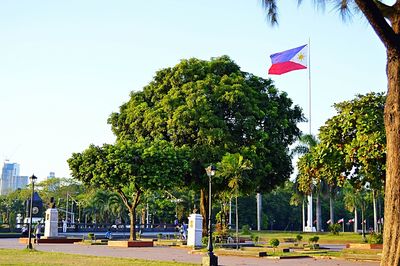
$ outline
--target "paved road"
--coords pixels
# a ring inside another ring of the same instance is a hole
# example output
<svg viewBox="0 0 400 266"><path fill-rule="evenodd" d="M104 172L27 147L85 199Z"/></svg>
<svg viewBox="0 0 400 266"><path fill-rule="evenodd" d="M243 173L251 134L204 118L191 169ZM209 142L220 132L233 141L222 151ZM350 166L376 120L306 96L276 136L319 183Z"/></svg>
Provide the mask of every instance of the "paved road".
<svg viewBox="0 0 400 266"><path fill-rule="evenodd" d="M103 246L89 246L69 244L41 244L34 247L38 250L52 252L60 252L74 254L116 257L131 258L136 258L153 260L172 261L196 263L200 264L201 262L202 255L196 254L189 254L190 250L185 248L165 247L139 248L122 248ZM358 262L335 259L334 260L322 259L313 259L309 258L303 259L291 259L279 260L263 258L228 256L218 256L219 264L229 266L250 266L263 265L290 266L294 265L299 266L305 266L309 265L316 266L326 266L330 265L339 266L355 266L359 265L368 266L376 266L380 264L376 262ZM22 249L26 247L26 245L18 243L18 239L0 239L0 248L7 248Z"/></svg>

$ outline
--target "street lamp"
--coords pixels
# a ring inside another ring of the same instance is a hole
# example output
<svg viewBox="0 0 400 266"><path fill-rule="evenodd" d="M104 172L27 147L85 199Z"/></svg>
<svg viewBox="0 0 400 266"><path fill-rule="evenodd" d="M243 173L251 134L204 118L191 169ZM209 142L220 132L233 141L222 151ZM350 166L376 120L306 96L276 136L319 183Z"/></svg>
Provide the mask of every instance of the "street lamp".
<svg viewBox="0 0 400 266"><path fill-rule="evenodd" d="M32 250L31 236L32 232L32 210L33 206L34 190L34 184L36 179L37 181L37 177L33 174L29 179L31 180L32 185L32 189L30 203L29 213L30 217L30 221L28 227L29 225L28 234L28 244L27 248L31 250Z"/></svg>
<svg viewBox="0 0 400 266"><path fill-rule="evenodd" d="M207 261L205 264L203 261L203 265L217 266L218 264L218 257L214 255L213 251L212 238L212 225L211 221L212 209L212 191L211 187L212 183L212 176L214 176L216 171L216 167L213 165L211 165L205 169L209 178L209 207L208 228L208 256Z"/></svg>

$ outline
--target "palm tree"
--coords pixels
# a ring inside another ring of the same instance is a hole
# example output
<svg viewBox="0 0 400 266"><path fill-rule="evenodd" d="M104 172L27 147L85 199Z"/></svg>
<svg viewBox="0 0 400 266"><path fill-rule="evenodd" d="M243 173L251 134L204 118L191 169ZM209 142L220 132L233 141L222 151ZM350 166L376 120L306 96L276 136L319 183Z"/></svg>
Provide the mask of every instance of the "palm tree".
<svg viewBox="0 0 400 266"><path fill-rule="evenodd" d="M304 232L305 220L305 203L307 202L307 198L305 194L298 189L298 184L297 181L294 185L294 192L291 197L290 202L289 204L293 206L299 206L301 203L302 207L302 229Z"/></svg>
<svg viewBox="0 0 400 266"><path fill-rule="evenodd" d="M343 197L345 207L348 211L353 212L354 212L354 232L357 233L358 229L358 217L357 210L361 205L361 198L359 193L357 193L356 189L348 182L346 182L344 186L343 192L344 194L344 199Z"/></svg>
<svg viewBox="0 0 400 266"><path fill-rule="evenodd" d="M318 140L314 135L310 134L306 134L301 136L299 143L292 151L292 155L303 155L309 153L311 149L318 145L319 141ZM318 193L316 194L317 200L317 210L316 214L317 218L317 230L320 231L321 211L321 204L319 199L319 195ZM304 232L305 226L305 220L304 215L305 213L304 208L305 204L304 203L305 197L303 197L303 199L302 208L303 208L302 212L303 218L302 216L303 230ZM309 203L312 207L312 192L311 194L308 198ZM312 225L312 221L309 221L309 224Z"/></svg>
<svg viewBox="0 0 400 266"><path fill-rule="evenodd" d="M233 154L227 153L222 159L218 166L217 165L219 175L228 179L228 185L232 190L235 196L235 210L236 220L235 224L236 228L236 246L237 250L239 241L238 236L238 202L239 188L243 182L243 175L244 171L252 169L252 165L250 161L244 158L241 154L237 153Z"/></svg>
<svg viewBox="0 0 400 266"><path fill-rule="evenodd" d="M388 91L386 100L384 120L385 124L387 147L387 154L385 190L385 216L384 239L384 245L381 265L400 265L400 252L397 251L400 244L400 210L400 183L398 179L400 172L400 134L397 133L400 131L400 39L400 0L393 1L392 5L387 5L381 0L337 0L332 1L339 9L343 17L351 14L351 10L355 9L360 10L384 45L387 52L387 65L386 69L388 78ZM268 18L272 24L278 23L277 10L277 0L261 0L266 11ZM320 0L313 3L322 4L328 2L327 0ZM298 0L299 4L303 0Z"/></svg>

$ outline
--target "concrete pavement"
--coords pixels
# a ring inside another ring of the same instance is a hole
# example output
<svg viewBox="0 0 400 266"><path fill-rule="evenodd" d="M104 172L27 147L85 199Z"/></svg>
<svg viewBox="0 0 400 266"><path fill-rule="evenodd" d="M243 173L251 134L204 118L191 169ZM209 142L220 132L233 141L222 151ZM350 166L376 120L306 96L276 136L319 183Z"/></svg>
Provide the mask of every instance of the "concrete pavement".
<svg viewBox="0 0 400 266"><path fill-rule="evenodd" d="M36 250L51 252L60 252L72 254L76 254L113 257L126 258L134 258L152 260L171 261L194 263L201 264L201 259L203 255L195 254L189 254L190 249L185 248L167 247L135 248L123 248L103 246L90 246L71 244L41 244L35 246ZM310 265L323 266L333 265L338 266L355 266L359 265L368 266L378 266L379 262L359 262L334 259L314 259L310 258L302 259L286 259L280 260L264 258L229 256L218 256L219 264L230 266L248 266L263 265L290 266L294 265L299 266L306 266ZM18 243L18 239L0 239L0 248L24 249L27 246Z"/></svg>

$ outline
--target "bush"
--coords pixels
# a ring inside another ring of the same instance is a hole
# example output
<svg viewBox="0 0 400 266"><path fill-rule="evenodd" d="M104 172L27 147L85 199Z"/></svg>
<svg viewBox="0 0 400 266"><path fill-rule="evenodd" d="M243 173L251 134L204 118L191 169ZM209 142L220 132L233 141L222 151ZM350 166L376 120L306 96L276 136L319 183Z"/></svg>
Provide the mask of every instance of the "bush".
<svg viewBox="0 0 400 266"><path fill-rule="evenodd" d="M334 235L339 235L339 233L341 229L341 225L336 223L334 224L330 224L328 228L329 231Z"/></svg>
<svg viewBox="0 0 400 266"><path fill-rule="evenodd" d="M320 246L316 243L319 241L319 237L318 236L314 236L309 238L310 248L314 249L318 249L319 247Z"/></svg>
<svg viewBox="0 0 400 266"><path fill-rule="evenodd" d="M251 237L252 241L256 244L259 240L259 236L255 234L251 234Z"/></svg>
<svg viewBox="0 0 400 266"><path fill-rule="evenodd" d="M273 248L274 250L274 254L275 252L275 248L279 246L280 243L278 239L274 238L270 240L269 243Z"/></svg>
<svg viewBox="0 0 400 266"><path fill-rule="evenodd" d="M202 236L202 241L201 241L204 246L207 246L208 244L208 238L209 237L205 236L203 238Z"/></svg>
<svg viewBox="0 0 400 266"><path fill-rule="evenodd" d="M245 224L247 225L243 225L242 228L242 234L245 235L250 235L251 234L249 225Z"/></svg>
<svg viewBox="0 0 400 266"><path fill-rule="evenodd" d="M89 240L94 240L95 238L95 234L93 233L88 233L87 237L88 237Z"/></svg>
<svg viewBox="0 0 400 266"><path fill-rule="evenodd" d="M297 242L300 242L303 238L303 236L299 234L295 236L297 237L296 238Z"/></svg>
<svg viewBox="0 0 400 266"><path fill-rule="evenodd" d="M368 239L368 243L371 244L383 244L383 235L379 233L372 232L369 237Z"/></svg>
<svg viewBox="0 0 400 266"><path fill-rule="evenodd" d="M310 237L309 240L310 243L317 243L319 241L319 237L317 236L312 236L314 237Z"/></svg>

